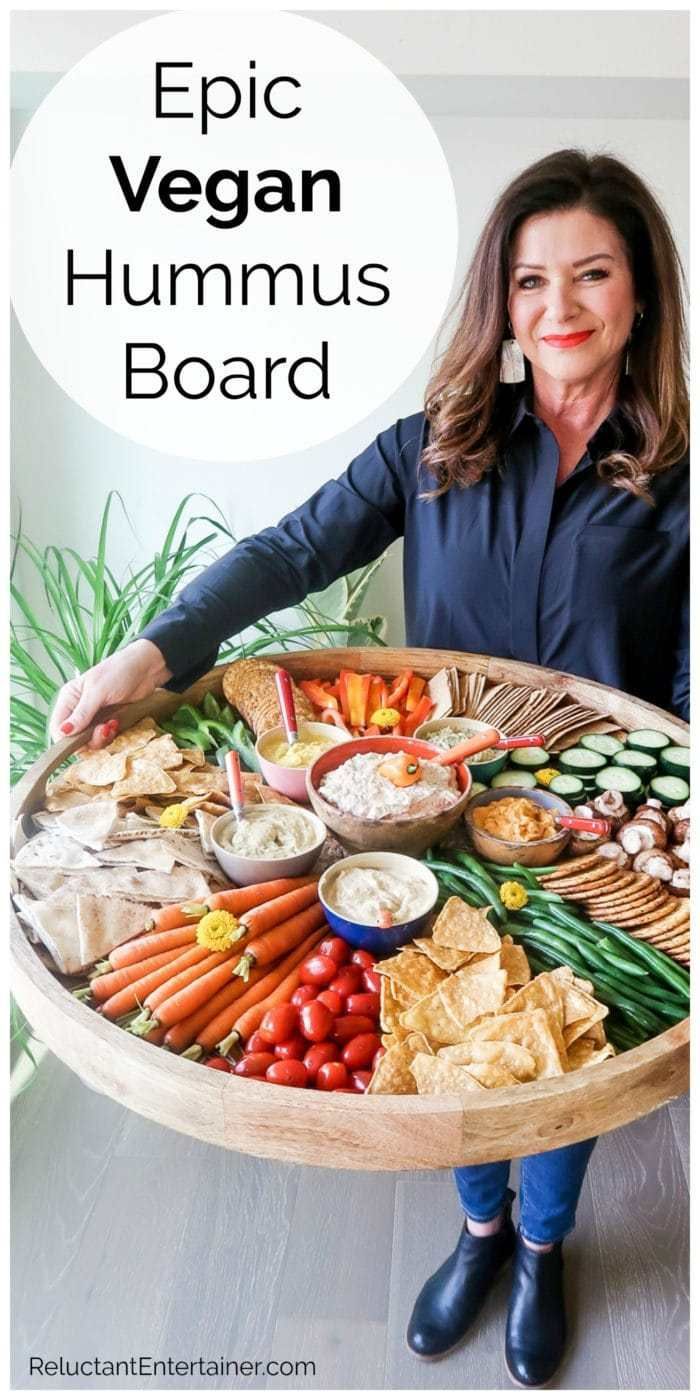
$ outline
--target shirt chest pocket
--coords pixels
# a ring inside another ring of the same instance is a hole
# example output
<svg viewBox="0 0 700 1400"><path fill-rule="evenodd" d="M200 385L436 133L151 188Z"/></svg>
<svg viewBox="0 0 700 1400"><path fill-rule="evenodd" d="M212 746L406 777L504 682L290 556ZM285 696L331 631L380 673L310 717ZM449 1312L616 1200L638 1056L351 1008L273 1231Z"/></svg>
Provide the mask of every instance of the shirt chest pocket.
<svg viewBox="0 0 700 1400"><path fill-rule="evenodd" d="M673 572L671 538L668 532L641 528L606 525L590 525L578 534L573 553L572 608L579 617L586 615L593 621L593 614L603 611L622 620L646 613L649 617L663 613L663 602L671 602Z"/></svg>

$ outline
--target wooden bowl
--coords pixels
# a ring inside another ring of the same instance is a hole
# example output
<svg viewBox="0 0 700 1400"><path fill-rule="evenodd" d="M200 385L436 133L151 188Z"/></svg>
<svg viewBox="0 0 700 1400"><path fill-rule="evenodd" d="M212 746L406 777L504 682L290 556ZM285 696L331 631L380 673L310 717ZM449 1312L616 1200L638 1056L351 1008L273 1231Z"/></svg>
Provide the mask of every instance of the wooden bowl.
<svg viewBox="0 0 700 1400"><path fill-rule="evenodd" d="M319 786L323 777L355 755L382 752L391 753L406 752L424 759L436 758L439 752L433 745L416 739L394 736L363 737L340 744L320 755L307 774L307 794L313 809L328 828L333 831L351 852L360 852L374 850L391 851L416 857L423 855L430 846L438 843L458 822L470 800L471 776L464 763L457 768L457 779L461 795L448 809L431 816L386 817L379 819L362 818L342 811L319 794Z"/></svg>
<svg viewBox="0 0 700 1400"><path fill-rule="evenodd" d="M569 830L563 829L553 836L527 842L511 842L495 836L479 828L473 820L473 812L477 807L491 804L506 798L528 798L541 807L556 811L562 815L572 815L572 808L564 799L544 789L529 789L512 786L487 790L473 798L465 815L465 822L471 841L478 853L497 864L506 865L516 863L527 866L540 866L552 864L560 857L569 841L571 834Z"/></svg>
<svg viewBox="0 0 700 1400"><path fill-rule="evenodd" d="M75 999L12 918L10 934L10 960L13 994L38 1038L92 1088L170 1129L236 1152L331 1168L398 1171L442 1168L500 1160L551 1150L609 1131L644 1116L688 1089L689 1021L684 1021L639 1047L591 1068L513 1088L466 1095L360 1096L318 1093L257 1083L203 1068L123 1032ZM265 658L286 667L296 680L335 677L341 667L393 676L406 666L428 678L447 665L486 675L489 682L565 687L571 697L612 716L623 729L659 728L678 744L688 744L688 727L668 713L599 684L524 663L452 651L368 648L286 653ZM89 737L81 733L61 741L37 762L14 789L13 815L17 819L41 807L46 778ZM199 705L208 690L220 696L224 664L203 677L182 696L166 691L117 710L124 727L148 715L166 718L183 702Z"/></svg>

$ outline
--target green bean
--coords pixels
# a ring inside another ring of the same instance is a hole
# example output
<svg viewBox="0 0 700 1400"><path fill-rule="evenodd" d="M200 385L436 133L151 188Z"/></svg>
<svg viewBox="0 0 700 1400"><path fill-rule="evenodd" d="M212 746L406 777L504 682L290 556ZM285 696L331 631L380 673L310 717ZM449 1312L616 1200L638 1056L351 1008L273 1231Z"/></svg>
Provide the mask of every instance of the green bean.
<svg viewBox="0 0 700 1400"><path fill-rule="evenodd" d="M529 868L514 861L513 869L524 883L530 888L535 889L539 889L536 876L534 876Z"/></svg>
<svg viewBox="0 0 700 1400"><path fill-rule="evenodd" d="M659 976L663 978L685 996L689 997L690 981L688 974L665 954L613 925L600 921L593 921L593 928L613 937L629 949L634 949L640 958L657 971Z"/></svg>
<svg viewBox="0 0 700 1400"><path fill-rule="evenodd" d="M667 1028L666 1024L657 1013L621 996L618 987L599 977L593 976L596 994L614 1006L617 1011L643 1030L653 1034L661 1033ZM532 931L527 935L526 942L530 939L540 951L546 951L547 945ZM568 958L569 965L582 976L587 976L586 970L577 966L575 960Z"/></svg>
<svg viewBox="0 0 700 1400"><path fill-rule="evenodd" d="M622 957L615 953L610 944L609 939L598 940L597 946L598 950L603 952L604 960L613 966L633 977L645 979L649 979L649 970L640 968L630 961Z"/></svg>
<svg viewBox="0 0 700 1400"><path fill-rule="evenodd" d="M528 890L528 899L541 901L545 903L558 904L563 904L564 900L561 896L553 892L543 891L538 887Z"/></svg>
<svg viewBox="0 0 700 1400"><path fill-rule="evenodd" d="M473 888L484 894L485 903L491 905L501 919L506 919L506 911L495 883L474 856L462 851L454 851L454 857L459 866L463 869L465 877L468 876Z"/></svg>

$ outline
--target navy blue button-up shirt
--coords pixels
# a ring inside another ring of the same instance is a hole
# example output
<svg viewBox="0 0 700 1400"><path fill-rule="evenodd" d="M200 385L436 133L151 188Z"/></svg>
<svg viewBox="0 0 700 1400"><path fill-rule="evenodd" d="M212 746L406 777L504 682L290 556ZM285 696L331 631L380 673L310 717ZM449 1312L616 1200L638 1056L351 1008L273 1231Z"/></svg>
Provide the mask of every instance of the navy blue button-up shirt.
<svg viewBox="0 0 700 1400"><path fill-rule="evenodd" d="M419 462L429 429L423 413L399 421L356 458L340 478L329 482L277 525L243 541L189 584L171 607L143 632L161 650L179 689L212 665L219 644L266 614L292 606L341 575L372 561L397 538L404 537L404 585L407 644L456 649L528 661L601 681L688 717L688 462L684 459L653 482L653 506L599 479L595 464L613 441L624 441L624 418L618 409L598 429L572 474L560 485L555 484L560 451L552 433L531 411L523 391L503 390L504 408L512 423L501 464L468 489L455 487L434 501L420 498L436 484Z"/></svg>

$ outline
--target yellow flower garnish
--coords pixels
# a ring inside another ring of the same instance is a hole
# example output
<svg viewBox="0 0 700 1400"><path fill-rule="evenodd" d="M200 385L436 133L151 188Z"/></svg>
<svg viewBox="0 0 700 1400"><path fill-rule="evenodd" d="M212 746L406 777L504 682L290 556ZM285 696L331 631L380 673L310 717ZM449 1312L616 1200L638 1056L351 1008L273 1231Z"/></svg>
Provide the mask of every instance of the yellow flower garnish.
<svg viewBox="0 0 700 1400"><path fill-rule="evenodd" d="M370 723L376 725L380 728L387 728L394 727L399 721L401 717L399 711L390 707L384 707L376 710L370 717Z"/></svg>
<svg viewBox="0 0 700 1400"><path fill-rule="evenodd" d="M520 882L514 880L504 882L499 889L499 894L502 902L508 910L517 910L523 908L528 902L528 895L526 889Z"/></svg>
<svg viewBox="0 0 700 1400"><path fill-rule="evenodd" d="M241 937L242 927L232 914L225 910L209 911L197 923L196 940L199 945L213 951L227 951Z"/></svg>
<svg viewBox="0 0 700 1400"><path fill-rule="evenodd" d="M560 770L552 767L537 770L534 775L539 786L549 786L552 780L559 775Z"/></svg>
<svg viewBox="0 0 700 1400"><path fill-rule="evenodd" d="M159 819L159 825L164 828L171 829L176 829L182 826L187 819L189 810L187 806L181 803L176 803L168 806L164 809Z"/></svg>

